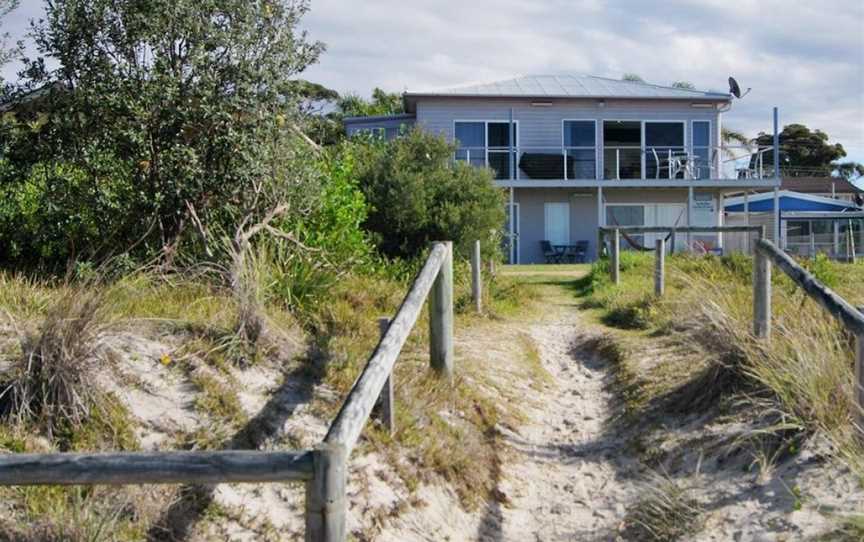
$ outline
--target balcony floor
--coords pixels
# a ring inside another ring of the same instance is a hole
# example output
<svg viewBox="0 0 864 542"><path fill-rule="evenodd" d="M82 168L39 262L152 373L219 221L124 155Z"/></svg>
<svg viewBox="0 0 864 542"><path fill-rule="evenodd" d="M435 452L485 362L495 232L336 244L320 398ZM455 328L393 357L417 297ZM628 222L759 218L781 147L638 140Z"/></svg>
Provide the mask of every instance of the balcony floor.
<svg viewBox="0 0 864 542"><path fill-rule="evenodd" d="M699 188L765 188L780 187L780 179L753 179L721 178L719 179L637 179L603 180L592 179L576 180L553 179L549 180L529 179L500 179L495 181L496 185L503 188L583 188L592 187L615 188L686 188L690 187Z"/></svg>

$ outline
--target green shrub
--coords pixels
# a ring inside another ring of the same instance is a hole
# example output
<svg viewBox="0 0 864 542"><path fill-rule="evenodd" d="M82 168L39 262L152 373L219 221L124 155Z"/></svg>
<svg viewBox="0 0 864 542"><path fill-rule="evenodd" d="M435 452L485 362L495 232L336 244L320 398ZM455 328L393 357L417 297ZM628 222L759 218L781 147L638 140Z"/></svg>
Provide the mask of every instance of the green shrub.
<svg viewBox="0 0 864 542"><path fill-rule="evenodd" d="M376 236L378 247L386 256L412 258L423 252L431 241L452 240L457 253L467 257L474 240L480 240L487 257L497 254L496 236L505 221L503 192L494 186L491 171L452 161L456 147L441 137L416 129L391 142L353 141L345 144L355 156L357 176L370 207L364 226Z"/></svg>

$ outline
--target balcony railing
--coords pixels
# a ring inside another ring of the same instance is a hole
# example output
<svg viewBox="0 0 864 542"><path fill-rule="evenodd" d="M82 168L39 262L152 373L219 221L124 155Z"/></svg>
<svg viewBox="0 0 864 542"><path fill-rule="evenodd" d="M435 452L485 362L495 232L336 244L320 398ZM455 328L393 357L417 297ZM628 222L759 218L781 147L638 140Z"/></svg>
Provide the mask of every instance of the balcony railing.
<svg viewBox="0 0 864 542"><path fill-rule="evenodd" d="M521 146L511 147L459 147L454 158L479 167L490 167L495 173L495 178L501 180L521 180L525 179L548 180L707 179L764 179L773 177L771 146L763 147L736 145L698 147L662 146L548 147Z"/></svg>

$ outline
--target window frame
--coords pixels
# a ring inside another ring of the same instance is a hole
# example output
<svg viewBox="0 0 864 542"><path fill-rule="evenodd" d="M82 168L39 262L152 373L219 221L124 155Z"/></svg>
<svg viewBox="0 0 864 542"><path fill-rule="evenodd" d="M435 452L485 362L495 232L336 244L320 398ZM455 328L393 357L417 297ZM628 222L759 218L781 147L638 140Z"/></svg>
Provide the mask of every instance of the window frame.
<svg viewBox="0 0 864 542"><path fill-rule="evenodd" d="M507 124L511 124L515 126L515 142L507 149L496 147L493 153L510 153L511 148L514 153L518 154L519 144L519 120L515 119L511 120L507 119L453 119L453 140L457 145L457 153L461 147L461 144L456 137L456 125L459 123L484 123L484 144L482 147L484 150L484 161L485 167L490 167L489 162L489 123ZM510 178L517 178L515 170L518 170L518 162L513 164L514 168ZM477 147L466 147L469 153L471 148ZM464 160L470 164L470 160ZM505 179L495 179L499 181Z"/></svg>
<svg viewBox="0 0 864 542"><path fill-rule="evenodd" d="M601 175L599 166L600 162L597 150L601 147L598 143L602 137L598 128L599 119L593 118L561 118L561 144L564 155L564 180L570 180L568 176L566 154L567 150L594 150L594 180L600 180ZM589 122L593 123L594 141L593 147L579 146L567 146L565 141L566 139L566 132L565 128L567 122ZM580 180L575 177L571 180Z"/></svg>

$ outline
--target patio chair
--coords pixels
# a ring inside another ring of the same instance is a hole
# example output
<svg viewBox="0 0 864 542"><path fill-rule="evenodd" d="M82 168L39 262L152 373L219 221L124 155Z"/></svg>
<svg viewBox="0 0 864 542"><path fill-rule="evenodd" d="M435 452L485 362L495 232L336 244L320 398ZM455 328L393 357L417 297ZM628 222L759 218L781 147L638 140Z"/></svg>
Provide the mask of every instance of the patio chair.
<svg viewBox="0 0 864 542"><path fill-rule="evenodd" d="M567 256L570 261L574 263L585 263L587 260L587 255L589 244L588 240L580 240L568 252Z"/></svg>
<svg viewBox="0 0 864 542"><path fill-rule="evenodd" d="M563 253L552 246L550 241L546 240L540 241L541 247L546 264L553 263L561 263L562 261Z"/></svg>

